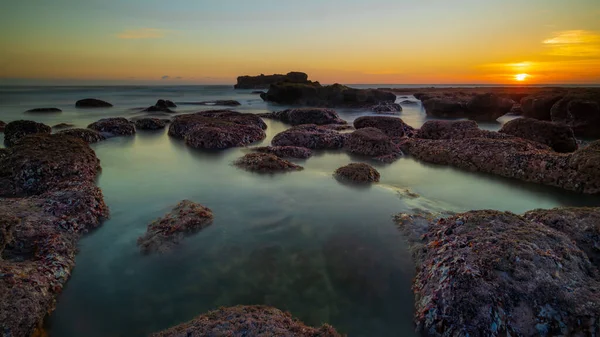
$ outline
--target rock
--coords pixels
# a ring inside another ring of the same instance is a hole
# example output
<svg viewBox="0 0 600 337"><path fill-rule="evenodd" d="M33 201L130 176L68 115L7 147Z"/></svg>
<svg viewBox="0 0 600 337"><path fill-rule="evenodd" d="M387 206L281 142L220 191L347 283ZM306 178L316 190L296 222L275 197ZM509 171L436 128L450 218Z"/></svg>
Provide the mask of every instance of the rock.
<svg viewBox="0 0 600 337"><path fill-rule="evenodd" d="M200 316L190 321L161 332L155 333L150 337L189 337L212 336L241 336L264 337L278 336L311 337L342 337L330 325L324 325L319 328L314 328L307 326L287 313L274 308L263 306L235 306L237 307L221 308Z"/></svg>
<svg viewBox="0 0 600 337"><path fill-rule="evenodd" d="M493 121L511 111L514 103L511 99L497 95L493 93L486 93L471 95L461 92L445 92L447 93L429 94L415 94L417 98L421 100L424 108L428 116L439 118L467 118L471 120L486 121Z"/></svg>
<svg viewBox="0 0 600 337"><path fill-rule="evenodd" d="M263 91L252 91L251 94L256 94L260 95L263 94L267 94Z"/></svg>
<svg viewBox="0 0 600 337"><path fill-rule="evenodd" d="M267 153L249 153L234 162L234 165L248 171L262 173L272 173L303 170L303 168L284 159L280 158L275 155Z"/></svg>
<svg viewBox="0 0 600 337"><path fill-rule="evenodd" d="M523 116L528 118L532 118L542 120L551 120L551 110L554 104L563 98L564 95L561 93L547 93L542 93L525 97L521 101L521 108L523 112Z"/></svg>
<svg viewBox="0 0 600 337"><path fill-rule="evenodd" d="M6 125L6 123L2 121L0 121L0 132L4 132L5 127Z"/></svg>
<svg viewBox="0 0 600 337"><path fill-rule="evenodd" d="M120 117L115 118L108 118L102 119L89 125L88 124L88 128L99 132L106 137L127 136L136 134L135 128L133 123L124 118Z"/></svg>
<svg viewBox="0 0 600 337"><path fill-rule="evenodd" d="M26 113L57 113L62 112L62 110L57 108L34 108L36 109L31 109L26 111Z"/></svg>
<svg viewBox="0 0 600 337"><path fill-rule="evenodd" d="M354 126L356 129L369 128L376 128L380 130L388 136L394 138L398 138L406 136L410 136L415 131L412 127L404 123L402 119L394 117L384 117L365 116L357 118L354 122Z"/></svg>
<svg viewBox="0 0 600 337"><path fill-rule="evenodd" d="M233 87L236 89L258 89L267 88L271 85L281 82L300 83L308 82L308 75L304 73L298 72L291 72L285 75L279 74L270 75L250 76L241 76L237 78L237 84Z"/></svg>
<svg viewBox="0 0 600 337"><path fill-rule="evenodd" d="M157 107L169 109L167 108L174 108L178 106L173 102L169 100L166 100L160 99L156 102L155 106Z"/></svg>
<svg viewBox="0 0 600 337"><path fill-rule="evenodd" d="M172 110L165 105L161 106L156 106L150 106L140 111L145 112L161 112L171 114L176 112Z"/></svg>
<svg viewBox="0 0 600 337"><path fill-rule="evenodd" d="M431 98L426 100L422 101L423 106L428 116L440 118L463 118L466 114L466 107L464 103L458 102L445 98Z"/></svg>
<svg viewBox="0 0 600 337"><path fill-rule="evenodd" d="M272 139L272 144L276 146L294 146L303 147L311 149L338 149L343 147L346 136L336 131L328 129L325 127L308 124L293 127L278 134Z"/></svg>
<svg viewBox="0 0 600 337"><path fill-rule="evenodd" d="M357 183L364 183L379 182L380 176L379 172L376 169L369 165L364 163L352 163L345 166L339 168L335 171L334 176L338 179L345 181L349 181Z"/></svg>
<svg viewBox="0 0 600 337"><path fill-rule="evenodd" d="M436 140L449 139L486 138L495 139L504 139L515 138L509 135L479 129L478 124L474 121L453 121L435 120L433 121L428 121L422 125L421 129L417 131L415 137L425 139L432 139Z"/></svg>
<svg viewBox="0 0 600 337"><path fill-rule="evenodd" d="M508 114L511 115L519 116L523 114L523 112L522 107L520 103L515 103Z"/></svg>
<svg viewBox="0 0 600 337"><path fill-rule="evenodd" d="M268 146L264 147L258 147L252 148L253 151L272 154L282 158L291 158L306 159L312 156L312 152L309 148L294 146Z"/></svg>
<svg viewBox="0 0 600 337"><path fill-rule="evenodd" d="M19 140L28 135L39 134L51 134L51 128L43 123L38 123L33 121L23 120L17 120L19 121L14 121L7 124L4 129L4 144L8 147L14 146Z"/></svg>
<svg viewBox="0 0 600 337"><path fill-rule="evenodd" d="M112 107L113 105L107 102L98 99L88 98L87 99L83 99L76 102L76 107L81 108L101 108Z"/></svg>
<svg viewBox="0 0 600 337"><path fill-rule="evenodd" d="M179 104L184 105L194 105L213 106L239 106L242 104L241 103L235 100L212 100L214 101L193 102L182 102Z"/></svg>
<svg viewBox="0 0 600 337"><path fill-rule="evenodd" d="M401 108L400 104L388 102L383 102L376 105L371 108L373 112L384 114L394 114L402 111L402 106Z"/></svg>
<svg viewBox="0 0 600 337"><path fill-rule="evenodd" d="M409 100L403 100L403 101L399 103L405 105L418 105L418 102Z"/></svg>
<svg viewBox="0 0 600 337"><path fill-rule="evenodd" d="M335 110L323 108L298 108L294 109L289 109L277 112L259 114L261 117L275 119L291 125L313 124L317 125L336 124L346 124L346 121L340 119Z"/></svg>
<svg viewBox="0 0 600 337"><path fill-rule="evenodd" d="M135 120L135 125L136 129L141 130L157 130L162 129L166 127L166 123L164 120L156 118L143 118Z"/></svg>
<svg viewBox="0 0 600 337"><path fill-rule="evenodd" d="M569 126L546 121L542 121L529 118L519 118L506 123L499 132L534 141L548 145L556 151L564 153L576 151L578 147L577 142L572 130Z"/></svg>
<svg viewBox="0 0 600 337"><path fill-rule="evenodd" d="M137 243L143 253L166 252L172 249L181 242L184 238L197 232L212 224L213 218L213 214L210 209L199 204L188 200L183 200L176 205L173 210L161 218L154 221L149 225L146 233L137 240Z"/></svg>
<svg viewBox="0 0 600 337"><path fill-rule="evenodd" d="M295 83L283 82L271 85L268 92L260 97L264 100L280 104L289 105L301 105L323 107L369 108L380 103L387 102L393 103L396 99L396 95L387 91L376 89L356 89L338 84L327 86L321 86L318 82L304 83Z"/></svg>
<svg viewBox="0 0 600 337"><path fill-rule="evenodd" d="M71 128L75 126L74 124L66 123L60 123L53 126L52 125L52 129L60 129Z"/></svg>
<svg viewBox="0 0 600 337"><path fill-rule="evenodd" d="M73 129L69 129L60 131L55 134L61 135L65 135L73 137L80 139L89 144L95 143L107 139L103 135L98 132L94 130L88 129L82 129L77 128Z"/></svg>
<svg viewBox="0 0 600 337"><path fill-rule="evenodd" d="M572 128L576 136L591 138L600 138L600 90L594 89L588 89L583 92L574 92L567 95L553 105L551 111L551 117L552 121L566 124Z"/></svg>
<svg viewBox="0 0 600 337"><path fill-rule="evenodd" d="M600 316L600 283L596 280L598 273L584 252L565 234L541 223L508 212L490 211L473 211L438 220L428 225L423 236L409 238L411 244L418 247L417 259L418 271L413 284L416 301L415 320L418 332L431 336L492 336L509 335L516 336L561 335L566 336L593 335L598 329L597 323ZM412 226L411 221L404 221L399 224L403 227Z"/></svg>
<svg viewBox="0 0 600 337"><path fill-rule="evenodd" d="M466 105L469 115L469 119L487 121L493 121L506 114L511 111L511 110L515 102L510 99L506 98L490 93L483 94L478 94L469 100Z"/></svg>
<svg viewBox="0 0 600 337"><path fill-rule="evenodd" d="M8 214L0 219L0 261L2 258L2 253L4 249L7 244L12 243L15 229L20 223L20 220L16 217Z"/></svg>
<svg viewBox="0 0 600 337"><path fill-rule="evenodd" d="M345 147L349 153L373 157L392 157L396 158L400 157L402 153L396 144L385 133L380 130L375 128L368 127L359 129L350 134L346 140Z"/></svg>
<svg viewBox="0 0 600 337"><path fill-rule="evenodd" d="M595 141L575 152L569 157L569 165L573 168L582 173L584 177L587 176L593 178L588 180L585 185L598 186L598 177L600 177L600 141Z"/></svg>

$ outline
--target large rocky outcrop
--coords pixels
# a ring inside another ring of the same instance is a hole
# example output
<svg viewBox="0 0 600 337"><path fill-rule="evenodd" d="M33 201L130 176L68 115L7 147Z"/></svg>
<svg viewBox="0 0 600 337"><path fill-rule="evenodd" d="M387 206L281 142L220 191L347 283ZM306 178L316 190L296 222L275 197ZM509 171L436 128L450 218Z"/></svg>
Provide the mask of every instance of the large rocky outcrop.
<svg viewBox="0 0 600 337"><path fill-rule="evenodd" d="M586 252L590 242L588 236L579 234L574 228L589 228L593 217L599 210L573 209L554 210L539 210L520 216L508 212L490 211L472 211L433 221L422 215L401 214L395 218L398 224L407 235L417 264L417 275L414 280L413 290L415 294L415 320L418 332L428 336L565 336L585 336L597 334L600 328L600 286L598 269L591 264ZM424 235L412 235L420 232Z"/></svg>
<svg viewBox="0 0 600 337"><path fill-rule="evenodd" d="M335 110L324 108L297 108L293 109L289 109L277 112L259 114L261 117L275 119L285 123L293 125L312 124L318 125L337 124L346 124L346 121L341 119Z"/></svg>
<svg viewBox="0 0 600 337"><path fill-rule="evenodd" d="M19 140L28 135L39 134L50 134L51 130L50 126L32 121L24 120L18 120L8 123L4 128L4 144L8 147L15 145Z"/></svg>
<svg viewBox="0 0 600 337"><path fill-rule="evenodd" d="M300 72L291 72L285 75L279 74L270 75L266 75L262 74L258 76L241 76L237 78L237 84L233 87L236 89L259 89L268 88L272 84L283 82L294 83L305 83L309 82L307 74Z"/></svg>
<svg viewBox="0 0 600 337"><path fill-rule="evenodd" d="M576 151L578 147L577 142L571 128L567 125L527 118L519 118L506 123L499 132L545 144L549 146L558 152L566 153Z"/></svg>
<svg viewBox="0 0 600 337"><path fill-rule="evenodd" d="M274 308L263 306L235 306L237 307L222 308L202 315L190 321L161 332L155 333L150 337L189 337L212 336L238 336L267 337L275 336L304 337L342 337L330 325L324 325L319 328L315 328L307 326L287 313Z"/></svg>
<svg viewBox="0 0 600 337"><path fill-rule="evenodd" d="M275 146L294 146L312 149L338 149L343 147L347 135L338 132L327 128L323 126L319 126L310 124L306 124L293 127L278 134L273 138L272 143Z"/></svg>

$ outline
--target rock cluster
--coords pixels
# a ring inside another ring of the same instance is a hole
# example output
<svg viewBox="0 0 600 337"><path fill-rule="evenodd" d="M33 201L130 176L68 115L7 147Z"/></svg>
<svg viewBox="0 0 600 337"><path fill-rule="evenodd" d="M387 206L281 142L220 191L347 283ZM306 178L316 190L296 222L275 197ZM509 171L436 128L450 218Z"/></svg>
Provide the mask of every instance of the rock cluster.
<svg viewBox="0 0 600 337"><path fill-rule="evenodd" d="M248 153L233 163L238 167L252 172L263 173L273 173L302 170L302 167L279 157L273 154L265 153Z"/></svg>

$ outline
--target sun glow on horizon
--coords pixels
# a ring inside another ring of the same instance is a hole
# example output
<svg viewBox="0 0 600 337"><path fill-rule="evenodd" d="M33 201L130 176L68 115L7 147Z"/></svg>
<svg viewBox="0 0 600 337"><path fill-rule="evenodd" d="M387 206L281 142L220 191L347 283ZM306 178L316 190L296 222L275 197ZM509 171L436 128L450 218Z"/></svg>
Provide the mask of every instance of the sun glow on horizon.
<svg viewBox="0 0 600 337"><path fill-rule="evenodd" d="M529 76L528 74L524 73L520 74L515 75L515 80L521 82L525 81Z"/></svg>

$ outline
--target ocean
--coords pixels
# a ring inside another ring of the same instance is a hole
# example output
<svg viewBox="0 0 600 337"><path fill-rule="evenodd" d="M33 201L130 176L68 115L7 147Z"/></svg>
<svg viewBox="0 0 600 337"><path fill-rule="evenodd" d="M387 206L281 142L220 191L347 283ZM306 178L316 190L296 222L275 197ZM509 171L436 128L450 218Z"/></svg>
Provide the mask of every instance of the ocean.
<svg viewBox="0 0 600 337"><path fill-rule="evenodd" d="M218 152L204 152L191 149L162 130L155 132L138 132L135 136L114 138L92 145L101 162L102 172L98 180L112 215L100 228L82 238L75 270L47 323L49 336L70 337L143 336L185 321L217 307L241 304L264 304L288 311L311 326L328 323L349 336L414 336L412 280L415 270L406 242L392 220L395 214L420 209L435 211L460 211L491 209L520 213L537 208L598 205L599 198L494 176L421 163L407 157L390 164L368 162L381 172L381 183L361 188L338 183L332 176L334 170L351 162L366 160L340 151L321 151L308 160L293 160L304 167L304 171L275 175L259 175L237 169L230 163L250 151L244 147ZM69 123L81 128L101 118L117 116L131 118L144 114L132 108L151 106L160 98L180 102L232 99L242 103L235 110L252 114L287 108L266 103L250 90L234 90L232 86L95 86L31 87L0 87L0 120L7 122L20 119L29 119L48 124ZM166 213L182 199L190 199L212 209L216 219L211 226L188 238L174 252L143 256L135 243L150 222ZM400 116L408 124L419 128L427 119L421 105L406 105ZM75 109L75 101L84 98L98 98L112 103L115 107L104 109ZM274 135L290 126L266 119L267 139L255 145L268 145ZM337 109L340 116L349 122L372 112L358 109ZM57 114L25 114L26 109L54 107L64 110ZM177 114L212 109L208 107L182 105L175 109ZM479 125L487 130L498 130L509 117L504 117L498 122ZM416 100L413 96L399 96L397 101Z"/></svg>

